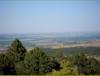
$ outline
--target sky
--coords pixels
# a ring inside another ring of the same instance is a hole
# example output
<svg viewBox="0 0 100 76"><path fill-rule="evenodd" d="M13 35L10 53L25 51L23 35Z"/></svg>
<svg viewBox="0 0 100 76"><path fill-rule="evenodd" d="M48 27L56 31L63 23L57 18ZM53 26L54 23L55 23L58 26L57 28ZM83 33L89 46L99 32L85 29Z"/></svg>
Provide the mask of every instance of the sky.
<svg viewBox="0 0 100 76"><path fill-rule="evenodd" d="M6 1L1 0L0 3L0 31L1 35L3 33L51 33L58 32L56 33L73 32L75 33L80 32L88 32L92 33L93 32L100 33L100 1L98 0L66 0L68 1L62 0L54 0L49 1L43 0L42 1L38 0L39 1L33 0L35 1L29 0L30 1L23 0L19 1L7 0L9 1L5 0Z"/></svg>

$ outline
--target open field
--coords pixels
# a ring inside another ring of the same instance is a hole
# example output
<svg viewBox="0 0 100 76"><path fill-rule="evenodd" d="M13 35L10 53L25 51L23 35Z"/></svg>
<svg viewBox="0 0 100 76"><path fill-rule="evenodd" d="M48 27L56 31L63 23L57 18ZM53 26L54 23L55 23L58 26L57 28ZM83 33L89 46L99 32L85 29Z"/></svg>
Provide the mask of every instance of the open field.
<svg viewBox="0 0 100 76"><path fill-rule="evenodd" d="M64 48L77 47L100 47L100 40L93 40L95 41L90 41L82 42L75 44L71 44L65 45L63 44L55 46L51 47L53 48Z"/></svg>

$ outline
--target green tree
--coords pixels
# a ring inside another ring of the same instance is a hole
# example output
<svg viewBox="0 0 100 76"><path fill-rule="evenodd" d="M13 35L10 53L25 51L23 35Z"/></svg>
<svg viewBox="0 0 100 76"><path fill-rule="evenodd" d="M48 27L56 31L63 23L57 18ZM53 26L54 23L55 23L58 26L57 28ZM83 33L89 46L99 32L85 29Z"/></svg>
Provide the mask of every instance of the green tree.
<svg viewBox="0 0 100 76"><path fill-rule="evenodd" d="M48 67L49 63L48 65L49 62L49 59L46 55L41 49L37 48L36 48L32 50L28 53L27 53L24 61L25 67L27 71L25 71L29 74L43 74L49 71L50 71L52 70Z"/></svg>
<svg viewBox="0 0 100 76"><path fill-rule="evenodd" d="M42 50L38 48L35 48L31 50L27 53L23 62L16 65L17 73L22 74L20 71L20 69L23 69L24 70L23 74L45 74L52 71L52 69L56 68L58 66L56 65L57 63L51 60L51 58L46 55Z"/></svg>
<svg viewBox="0 0 100 76"><path fill-rule="evenodd" d="M18 62L23 61L26 53L26 50L23 46L21 42L17 39L15 39L12 43L10 47L8 48L6 53L0 57L3 57L1 58L0 59L2 59L1 63L3 67L2 68L3 73L4 72L3 74L9 74L7 75L12 74L16 74L16 71L15 66L17 63Z"/></svg>
<svg viewBox="0 0 100 76"><path fill-rule="evenodd" d="M14 63L17 62L24 60L25 55L26 51L26 50L23 46L21 42L22 41L20 41L17 39L15 39L12 43L10 47L8 48L7 53L8 56L10 60L14 62Z"/></svg>
<svg viewBox="0 0 100 76"><path fill-rule="evenodd" d="M0 57L0 74L7 74L5 75L11 74L9 75L13 74L17 74L16 73L14 66L10 61L6 55L7 54L2 54L1 52Z"/></svg>
<svg viewBox="0 0 100 76"><path fill-rule="evenodd" d="M74 65L76 65L78 69L79 74L86 74L86 71L87 67L86 69L87 61L88 61L86 56L84 55L86 54L81 53L79 54L78 54L74 56L73 57L73 61Z"/></svg>
<svg viewBox="0 0 100 76"><path fill-rule="evenodd" d="M85 75L94 74L100 74L100 67L99 69L100 65L100 62L94 58L87 58L87 56L84 56L86 55L82 53L73 57L73 62L75 66L77 66L79 74L87 74Z"/></svg>
<svg viewBox="0 0 100 76"><path fill-rule="evenodd" d="M100 61L99 61L94 58L88 58L88 65L86 66L87 70L86 69L87 74L100 74Z"/></svg>
<svg viewBox="0 0 100 76"><path fill-rule="evenodd" d="M15 67L17 75L23 75L27 74L24 63L24 61L19 61L21 62L17 62L15 65Z"/></svg>

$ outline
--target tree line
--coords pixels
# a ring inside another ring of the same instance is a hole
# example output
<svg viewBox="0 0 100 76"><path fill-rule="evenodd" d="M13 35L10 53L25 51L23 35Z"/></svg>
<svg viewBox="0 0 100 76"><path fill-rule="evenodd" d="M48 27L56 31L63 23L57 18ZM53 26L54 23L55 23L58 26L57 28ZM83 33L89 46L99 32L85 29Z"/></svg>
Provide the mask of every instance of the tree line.
<svg viewBox="0 0 100 76"><path fill-rule="evenodd" d="M4 53L0 53L0 74L3 75L38 75L53 74L55 73L67 75L65 74L87 74L85 75L94 74L100 74L100 61L99 61L94 58L87 58L87 56L85 54L81 53L76 55L70 56L65 57L61 52L56 52L51 55L46 54L43 50L39 48L35 48L31 50L27 51L27 50L23 45L19 39L15 39L12 43L8 48L6 52Z"/></svg>

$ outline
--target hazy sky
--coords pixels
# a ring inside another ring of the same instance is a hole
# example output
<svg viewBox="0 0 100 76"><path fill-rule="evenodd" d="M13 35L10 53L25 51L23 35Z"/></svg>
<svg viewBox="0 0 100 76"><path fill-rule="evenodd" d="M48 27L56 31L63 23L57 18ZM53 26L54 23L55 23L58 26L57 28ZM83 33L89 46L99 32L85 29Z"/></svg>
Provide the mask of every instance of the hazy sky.
<svg viewBox="0 0 100 76"><path fill-rule="evenodd" d="M0 33L35 33L39 32L43 33L54 32L100 32L100 1L98 0L95 1L91 0L85 0L81 1L77 0L76 1L72 0L64 1L66 0L60 1L61 0L49 1L44 0L42 1L34 1L30 0L28 1L24 0L18 1L11 1L13 0L6 1L8 0L4 1L2 1L4 0L0 1Z"/></svg>

